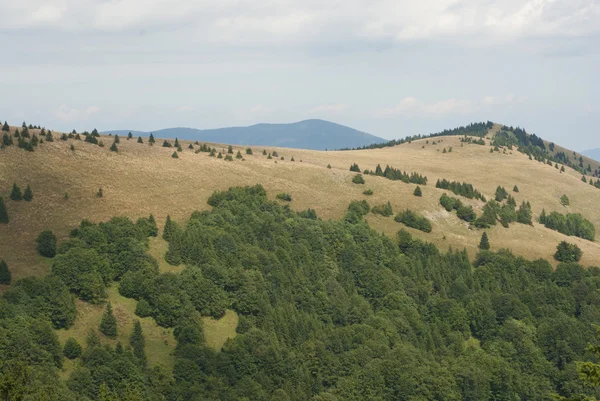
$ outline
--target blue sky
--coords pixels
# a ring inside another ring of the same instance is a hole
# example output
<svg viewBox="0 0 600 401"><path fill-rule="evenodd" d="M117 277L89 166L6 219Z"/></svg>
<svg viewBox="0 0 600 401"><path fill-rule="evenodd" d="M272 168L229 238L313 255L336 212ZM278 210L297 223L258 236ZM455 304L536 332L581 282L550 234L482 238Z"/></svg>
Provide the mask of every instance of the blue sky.
<svg viewBox="0 0 600 401"><path fill-rule="evenodd" d="M491 120L521 127L576 150L600 147L598 120L600 113L600 0L404 0L238 1L128 0L0 0L3 23L0 28L0 119L19 125L23 120L58 130L123 129L153 130L176 126L211 128L267 122L291 122L309 118L323 118L387 138L437 131L475 121Z"/></svg>

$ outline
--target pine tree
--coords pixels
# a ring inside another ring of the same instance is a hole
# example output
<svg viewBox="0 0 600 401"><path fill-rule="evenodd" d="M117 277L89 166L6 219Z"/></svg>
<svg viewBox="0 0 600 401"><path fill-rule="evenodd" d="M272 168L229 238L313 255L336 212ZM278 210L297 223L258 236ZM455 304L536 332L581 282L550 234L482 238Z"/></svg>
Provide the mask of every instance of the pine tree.
<svg viewBox="0 0 600 401"><path fill-rule="evenodd" d="M180 158L179 157L176 151L174 153L173 151L172 158L176 159Z"/></svg>
<svg viewBox="0 0 600 401"><path fill-rule="evenodd" d="M69 359L73 359L77 358L81 355L82 349L81 345L79 344L75 338L71 337L69 337L65 343L63 350L63 355Z"/></svg>
<svg viewBox="0 0 600 401"><path fill-rule="evenodd" d="M418 185L415 189L414 194L414 196L421 197L422 195L422 191L420 187Z"/></svg>
<svg viewBox="0 0 600 401"><path fill-rule="evenodd" d="M295 160L293 156L292 156L290 160L291 162L295 162Z"/></svg>
<svg viewBox="0 0 600 401"><path fill-rule="evenodd" d="M356 163L353 163L350 167L350 171L357 172L359 172L360 174L361 171L359 167Z"/></svg>
<svg viewBox="0 0 600 401"><path fill-rule="evenodd" d="M163 235L162 236L164 240L168 241L170 240L175 227L170 217L170 215L167 215L166 220L163 231Z"/></svg>
<svg viewBox="0 0 600 401"><path fill-rule="evenodd" d="M333 168L332 167L331 164L328 164L327 167L329 169Z"/></svg>
<svg viewBox="0 0 600 401"><path fill-rule="evenodd" d="M194 148L194 146L190 143L188 147L188 148L193 150Z"/></svg>
<svg viewBox="0 0 600 401"><path fill-rule="evenodd" d="M137 140L137 143L142 143L143 145L143 140L141 136L139 136Z"/></svg>
<svg viewBox="0 0 600 401"><path fill-rule="evenodd" d="M234 152L233 153L233 148L231 144L230 146L229 144L227 153L229 154L233 154Z"/></svg>
<svg viewBox="0 0 600 401"><path fill-rule="evenodd" d="M57 240L55 236L52 231L48 230L43 230L39 235L36 240L37 245L37 249L40 254L45 257L51 258L55 256L56 252L56 248Z"/></svg>
<svg viewBox="0 0 600 401"><path fill-rule="evenodd" d="M118 135L115 135L114 138L114 142L112 143L117 144L121 143L120 142L120 139Z"/></svg>
<svg viewBox="0 0 600 401"><path fill-rule="evenodd" d="M174 144L175 147L177 148L181 147L180 146L178 139L179 138L176 138Z"/></svg>
<svg viewBox="0 0 600 401"><path fill-rule="evenodd" d="M150 144L154 144L155 143L155 139L152 133L151 133L149 137L148 143L149 142Z"/></svg>
<svg viewBox="0 0 600 401"><path fill-rule="evenodd" d="M12 279L12 275L9 269L7 264L4 260L0 260L0 284L9 285L10 285Z"/></svg>
<svg viewBox="0 0 600 401"><path fill-rule="evenodd" d="M7 212L3 197L0 197L0 223L8 223L9 221L8 213Z"/></svg>
<svg viewBox="0 0 600 401"><path fill-rule="evenodd" d="M13 145L13 141L12 137L5 132L3 135L2 140L2 146L5 147Z"/></svg>
<svg viewBox="0 0 600 401"><path fill-rule="evenodd" d="M117 145L117 142L113 142L113 143L110 148L110 151L113 152L118 152L118 149L116 143Z"/></svg>
<svg viewBox="0 0 600 401"><path fill-rule="evenodd" d="M8 132L10 130L9 126L5 120L3 127L2 126L2 131Z"/></svg>
<svg viewBox="0 0 600 401"><path fill-rule="evenodd" d="M570 203L569 198L565 195L567 194L563 194L560 199L560 201L561 205L566 206L568 206Z"/></svg>
<svg viewBox="0 0 600 401"><path fill-rule="evenodd" d="M177 152L182 152L182 147L180 146L177 147Z"/></svg>
<svg viewBox="0 0 600 401"><path fill-rule="evenodd" d="M142 364L146 364L145 344L145 340L142 329L140 321L136 320L134 324L134 328L131 335L130 340L130 345L132 346L134 355Z"/></svg>
<svg viewBox="0 0 600 401"><path fill-rule="evenodd" d="M211 157L215 157L215 154L216 152L214 148L212 148L209 153L210 158Z"/></svg>
<svg viewBox="0 0 600 401"><path fill-rule="evenodd" d="M23 198L20 187L15 183L14 182L11 193L10 198L15 201L19 201L23 199Z"/></svg>
<svg viewBox="0 0 600 401"><path fill-rule="evenodd" d="M23 194L23 198L24 200L29 202L30 201L33 199L33 194L30 185L28 184Z"/></svg>
<svg viewBox="0 0 600 401"><path fill-rule="evenodd" d="M585 175L583 175L581 179L582 182L587 183L587 180Z"/></svg>
<svg viewBox="0 0 600 401"><path fill-rule="evenodd" d="M270 153L269 153L267 157L267 159L272 159L272 157Z"/></svg>
<svg viewBox="0 0 600 401"><path fill-rule="evenodd" d="M107 305L106 310L101 319L99 327L100 331L106 336L110 338L116 338L117 334L117 322L115 317L113 313L110 301Z"/></svg>
<svg viewBox="0 0 600 401"><path fill-rule="evenodd" d="M252 149L249 147L247 148L246 149L246 154L248 155L252 155L253 153Z"/></svg>
<svg viewBox="0 0 600 401"><path fill-rule="evenodd" d="M75 148L73 144L71 144L70 149L71 151L75 151Z"/></svg>
<svg viewBox="0 0 600 401"><path fill-rule="evenodd" d="M171 143L168 140L164 140L163 143L162 147L166 147L167 148L172 147Z"/></svg>
<svg viewBox="0 0 600 401"><path fill-rule="evenodd" d="M489 240L486 232L483 232L479 245L479 249L484 250L489 250L490 248Z"/></svg>
<svg viewBox="0 0 600 401"><path fill-rule="evenodd" d="M262 153L265 157L267 155L267 151L265 150L264 149Z"/></svg>
<svg viewBox="0 0 600 401"><path fill-rule="evenodd" d="M127 137L128 141L130 138L131 140L133 136L131 132L129 132Z"/></svg>
<svg viewBox="0 0 600 401"><path fill-rule="evenodd" d="M563 166L565 165L561 166L560 172L562 173L565 172L565 167Z"/></svg>
<svg viewBox="0 0 600 401"><path fill-rule="evenodd" d="M236 153L236 158L238 159L242 159L243 157L240 151L238 149L237 155Z"/></svg>
<svg viewBox="0 0 600 401"><path fill-rule="evenodd" d="M513 192L518 193L519 191L519 189L516 184L513 188Z"/></svg>

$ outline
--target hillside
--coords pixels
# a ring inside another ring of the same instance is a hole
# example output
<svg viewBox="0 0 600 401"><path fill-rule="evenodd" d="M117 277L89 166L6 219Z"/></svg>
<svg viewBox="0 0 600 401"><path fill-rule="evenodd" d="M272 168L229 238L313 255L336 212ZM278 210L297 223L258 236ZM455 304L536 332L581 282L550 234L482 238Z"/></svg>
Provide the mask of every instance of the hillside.
<svg viewBox="0 0 600 401"><path fill-rule="evenodd" d="M188 140L219 143L262 146L270 146L319 150L357 147L386 141L384 139L359 131L349 127L323 120L314 119L286 124L258 124L246 127L232 127L215 129L173 128L162 129L152 132L156 138L176 138ZM105 132L123 136L127 135L130 130L114 130ZM130 131L135 135L149 136L150 132Z"/></svg>
<svg viewBox="0 0 600 401"><path fill-rule="evenodd" d="M596 161L600 162L600 148L596 148L598 149L592 149L586 150L580 153Z"/></svg>

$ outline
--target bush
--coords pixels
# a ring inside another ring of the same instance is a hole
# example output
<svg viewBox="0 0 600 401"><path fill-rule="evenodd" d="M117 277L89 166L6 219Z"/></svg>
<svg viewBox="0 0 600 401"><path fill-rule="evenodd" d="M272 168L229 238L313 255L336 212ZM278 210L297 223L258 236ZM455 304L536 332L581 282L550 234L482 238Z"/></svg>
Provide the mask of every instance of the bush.
<svg viewBox="0 0 600 401"><path fill-rule="evenodd" d="M356 163L353 163L350 167L350 171L357 172L359 172L360 174L361 171L359 167Z"/></svg>
<svg viewBox="0 0 600 401"><path fill-rule="evenodd" d="M365 184L365 181L362 175L360 174L358 174L353 177L352 182L356 184Z"/></svg>
<svg viewBox="0 0 600 401"><path fill-rule="evenodd" d="M276 197L281 200L291 202L292 200L292 196L290 194L286 193L279 193Z"/></svg>
<svg viewBox="0 0 600 401"><path fill-rule="evenodd" d="M457 216L458 218L467 222L472 222L477 218L476 214L473 209L472 206L468 205L461 205L457 210Z"/></svg>
<svg viewBox="0 0 600 401"><path fill-rule="evenodd" d="M142 318L151 316L153 312L151 307L148 302L144 299L141 299L137 304L136 306L135 313L137 316L142 317Z"/></svg>
<svg viewBox="0 0 600 401"><path fill-rule="evenodd" d="M565 241L563 241L557 246L557 250L554 257L557 261L564 262L577 262L581 259L582 255L582 251L578 246L574 244L568 243Z"/></svg>
<svg viewBox="0 0 600 401"><path fill-rule="evenodd" d="M379 214L386 217L391 216L393 215L393 211L390 203L388 200L387 204L373 206L371 212L375 214Z"/></svg>
<svg viewBox="0 0 600 401"><path fill-rule="evenodd" d="M409 227L417 229L424 232L428 233L432 231L432 225L430 221L425 217L417 215L416 213L408 209L396 215L395 222L400 222L404 224Z"/></svg>
<svg viewBox="0 0 600 401"><path fill-rule="evenodd" d="M421 197L422 195L422 191L420 187L418 186L417 186L414 191L413 194L414 196Z"/></svg>
<svg viewBox="0 0 600 401"><path fill-rule="evenodd" d="M173 151L172 158L177 159L179 158L177 151L175 151L174 153Z"/></svg>
<svg viewBox="0 0 600 401"><path fill-rule="evenodd" d="M564 215L557 212L553 212L546 216L544 210L540 218L540 223L544 224L546 228L552 229L566 235L579 237L593 242L595 238L595 229L594 225L580 214L568 214Z"/></svg>
<svg viewBox="0 0 600 401"><path fill-rule="evenodd" d="M245 151L247 155L253 155L253 152L251 148L249 147L245 149L247 150Z"/></svg>
<svg viewBox="0 0 600 401"><path fill-rule="evenodd" d="M372 189L368 188L370 189L368 189L364 191L363 190L363 194L369 196L373 195L373 193L374 193Z"/></svg>
<svg viewBox="0 0 600 401"><path fill-rule="evenodd" d="M36 240L37 244L37 249L40 255L50 258L54 257L56 254L56 248L57 242L56 237L51 230L45 230L40 233Z"/></svg>
<svg viewBox="0 0 600 401"><path fill-rule="evenodd" d="M567 194L563 194L560 199L560 202L562 206L568 206L570 203L569 198L565 195Z"/></svg>
<svg viewBox="0 0 600 401"><path fill-rule="evenodd" d="M63 355L69 359L75 359L79 357L81 355L82 349L81 345L79 344L75 338L71 337L69 337L66 342L63 348Z"/></svg>
<svg viewBox="0 0 600 401"><path fill-rule="evenodd" d="M0 260L0 284L9 285L11 284L12 276L7 264L4 260Z"/></svg>
<svg viewBox="0 0 600 401"><path fill-rule="evenodd" d="M118 142L113 142L113 143L110 148L110 151L113 152L118 152L117 143Z"/></svg>

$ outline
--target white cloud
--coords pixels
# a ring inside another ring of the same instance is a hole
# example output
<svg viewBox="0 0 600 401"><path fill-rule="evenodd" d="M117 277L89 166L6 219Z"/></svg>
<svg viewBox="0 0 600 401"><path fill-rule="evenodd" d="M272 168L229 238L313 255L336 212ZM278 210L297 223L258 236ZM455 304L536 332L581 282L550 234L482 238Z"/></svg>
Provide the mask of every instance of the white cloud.
<svg viewBox="0 0 600 401"><path fill-rule="evenodd" d="M517 96L510 94L502 97L494 96L487 96L483 98L482 103L485 105L507 105L523 103L527 100L527 96Z"/></svg>
<svg viewBox="0 0 600 401"><path fill-rule="evenodd" d="M339 103L337 104L324 104L317 106L313 108L308 112L313 113L331 113L331 114L344 112L344 111L348 109L348 105Z"/></svg>
<svg viewBox="0 0 600 401"><path fill-rule="evenodd" d="M80 109L70 108L62 104L55 112L55 117L59 120L63 122L67 122L84 121L88 119L92 115L99 112L101 108L94 106L90 106L84 109Z"/></svg>

